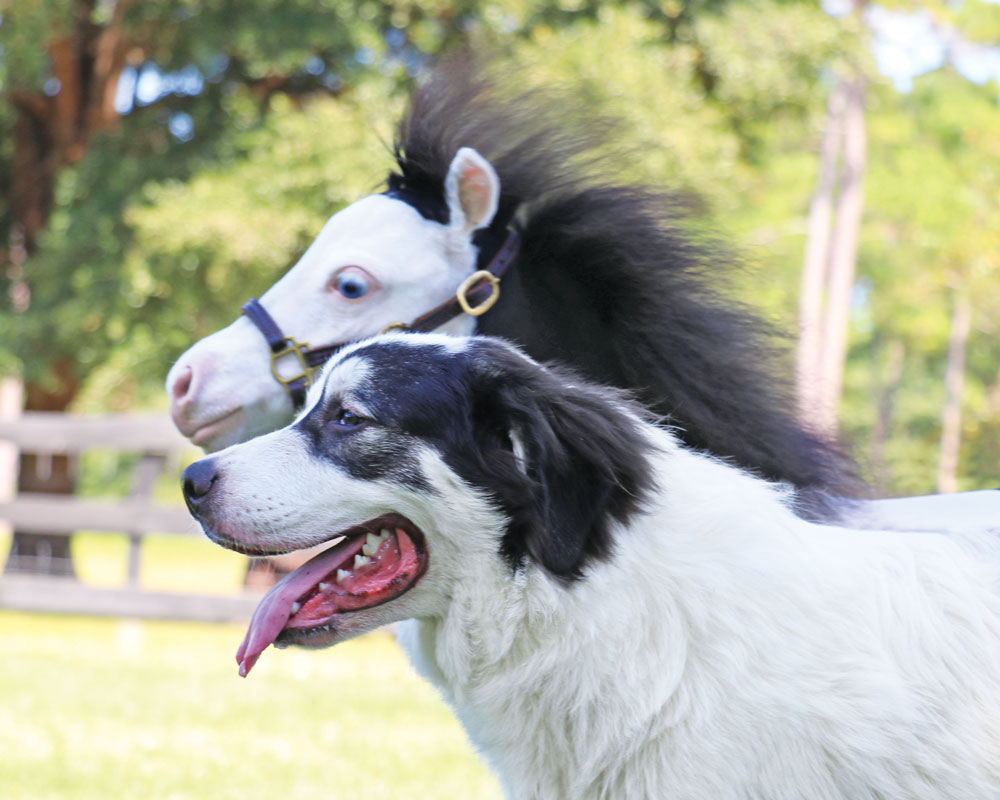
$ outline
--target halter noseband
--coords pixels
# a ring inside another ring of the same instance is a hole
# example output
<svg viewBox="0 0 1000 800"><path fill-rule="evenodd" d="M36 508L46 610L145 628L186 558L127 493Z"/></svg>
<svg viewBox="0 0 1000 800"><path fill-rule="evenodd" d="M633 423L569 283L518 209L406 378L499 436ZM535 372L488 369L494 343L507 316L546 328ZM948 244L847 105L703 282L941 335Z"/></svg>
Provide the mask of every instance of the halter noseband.
<svg viewBox="0 0 1000 800"><path fill-rule="evenodd" d="M339 350L352 342L348 341L314 348L283 333L275 321L256 298L250 298L240 309L262 333L271 351L271 371L273 376L288 392L296 410L304 405L307 391L315 371ZM520 235L511 227L501 247L485 268L474 272L461 282L453 297L407 324L402 322L393 322L381 331L398 330L414 332L431 332L463 313L474 317L482 315L494 305L500 295L500 281L516 256L520 246ZM300 372L290 377L282 377L278 367L279 361L291 356L297 360Z"/></svg>

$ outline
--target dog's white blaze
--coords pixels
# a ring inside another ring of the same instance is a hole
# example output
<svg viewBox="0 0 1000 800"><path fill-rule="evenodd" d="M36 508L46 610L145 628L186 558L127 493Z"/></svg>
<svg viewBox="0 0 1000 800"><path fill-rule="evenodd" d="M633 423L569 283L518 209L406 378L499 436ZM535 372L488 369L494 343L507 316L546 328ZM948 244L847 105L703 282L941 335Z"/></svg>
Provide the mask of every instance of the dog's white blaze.
<svg viewBox="0 0 1000 800"><path fill-rule="evenodd" d="M348 351L353 352L356 348L352 347L340 352L318 370L307 392L305 403L296 416L294 422L299 422L310 413L318 405L328 402L333 394L345 388L356 388L364 385L370 366L362 359L347 357ZM356 412L369 416L371 411L358 401L354 403Z"/></svg>
<svg viewBox="0 0 1000 800"><path fill-rule="evenodd" d="M469 346L470 338L466 336L458 336L447 333L432 332L415 336L409 333L392 331L378 337L378 342L393 342L417 349L429 346L439 347L451 354L459 354L465 351ZM353 354L370 346L370 340L364 340L347 346L336 354L336 361L342 361L347 359Z"/></svg>
<svg viewBox="0 0 1000 800"><path fill-rule="evenodd" d="M350 401L351 410L364 416L371 417L373 412L357 397L357 390L366 385L371 366L361 358L352 358L342 355L325 367L317 382L318 387L316 403L330 403L335 398Z"/></svg>

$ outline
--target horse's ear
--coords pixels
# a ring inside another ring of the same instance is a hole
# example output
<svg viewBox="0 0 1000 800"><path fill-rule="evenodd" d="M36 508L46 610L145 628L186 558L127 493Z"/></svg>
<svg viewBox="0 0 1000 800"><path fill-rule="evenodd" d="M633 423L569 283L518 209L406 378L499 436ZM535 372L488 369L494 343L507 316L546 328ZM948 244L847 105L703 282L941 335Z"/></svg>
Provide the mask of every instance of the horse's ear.
<svg viewBox="0 0 1000 800"><path fill-rule="evenodd" d="M609 555L613 548L610 530L613 521L625 522L640 505L643 495L652 483L648 444L637 420L618 404L619 397L556 369L547 369L511 353L491 353L482 367L488 378L483 382L474 423L479 430L486 469L494 473L491 490L510 519L502 550L516 564L530 559L564 582L580 578L589 562ZM498 452L500 440L506 442L503 453Z"/></svg>
<svg viewBox="0 0 1000 800"><path fill-rule="evenodd" d="M473 148L463 147L458 150L449 167L445 183L445 190L452 228L461 234L468 235L473 231L488 226L496 213L500 194L500 181L491 164Z"/></svg>

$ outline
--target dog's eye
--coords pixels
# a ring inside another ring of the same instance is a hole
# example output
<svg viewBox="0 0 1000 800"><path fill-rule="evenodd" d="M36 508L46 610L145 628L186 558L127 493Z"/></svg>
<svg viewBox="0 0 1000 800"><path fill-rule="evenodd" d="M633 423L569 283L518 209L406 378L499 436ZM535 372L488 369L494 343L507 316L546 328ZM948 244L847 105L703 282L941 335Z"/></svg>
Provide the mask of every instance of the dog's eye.
<svg viewBox="0 0 1000 800"><path fill-rule="evenodd" d="M341 432L356 429L369 422L369 419L341 406L327 422L327 428Z"/></svg>

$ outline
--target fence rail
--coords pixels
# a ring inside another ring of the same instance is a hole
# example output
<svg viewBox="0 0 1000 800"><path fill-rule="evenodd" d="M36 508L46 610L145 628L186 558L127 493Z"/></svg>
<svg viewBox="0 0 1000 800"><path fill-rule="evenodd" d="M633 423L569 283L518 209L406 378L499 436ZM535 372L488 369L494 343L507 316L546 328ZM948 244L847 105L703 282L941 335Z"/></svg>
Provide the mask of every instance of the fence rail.
<svg viewBox="0 0 1000 800"><path fill-rule="evenodd" d="M19 533L69 536L82 530L130 536L126 584L113 588L88 586L74 580L33 573L31 563L10 564L0 579L0 608L32 611L211 621L247 619L260 595L247 591L232 595L203 595L145 590L139 583L142 538L150 534L201 535L184 508L156 504L153 497L154 484L169 462L177 462L187 445L164 415L114 415L91 417L28 411L12 419L0 419L0 442L21 451L42 455L75 455L94 447L138 454L129 497L117 502L88 500L69 495L23 492L0 502L0 517Z"/></svg>
<svg viewBox="0 0 1000 800"><path fill-rule="evenodd" d="M156 533L190 535L200 533L185 509L150 505L142 500L128 499L118 504L78 499L72 496L33 493L20 495L17 499L0 504L0 519L5 519L18 531L27 533L69 535L81 530L130 533L144 535Z"/></svg>
<svg viewBox="0 0 1000 800"><path fill-rule="evenodd" d="M167 454L181 452L187 444L166 416L153 414L135 415L106 415L93 417L49 412L24 412L13 419L0 420L0 439L8 441L20 449L35 453L70 453L98 447L127 451L149 451Z"/></svg>
<svg viewBox="0 0 1000 800"><path fill-rule="evenodd" d="M247 591L237 595L207 595L154 591L126 586L117 588L87 586L68 578L11 574L0 577L0 608L24 611L154 619L187 620L210 622L244 621L250 616L261 595Z"/></svg>

